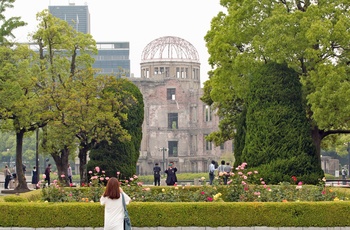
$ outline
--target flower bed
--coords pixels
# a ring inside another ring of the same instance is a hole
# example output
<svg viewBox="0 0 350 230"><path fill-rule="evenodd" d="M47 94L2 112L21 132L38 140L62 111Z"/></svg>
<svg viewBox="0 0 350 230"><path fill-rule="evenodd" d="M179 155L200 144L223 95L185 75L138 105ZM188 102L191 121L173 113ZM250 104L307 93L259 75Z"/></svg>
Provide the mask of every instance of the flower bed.
<svg viewBox="0 0 350 230"><path fill-rule="evenodd" d="M277 202L312 201L322 201L345 200L349 198L343 196L339 197L333 189L325 186L325 181L321 179L318 185L305 185L294 176L291 178L291 182L283 182L278 185L267 185L262 178L259 177L257 171L250 171L245 169L247 163L244 163L233 172L229 173L220 173L215 180L212 186L206 185L204 177L200 180L204 183L200 186L143 186L143 183L139 181L138 176L135 175L127 180L121 180L122 189L135 201L144 202ZM88 186L74 188L62 187L58 181L54 181L52 185L48 187L43 187L42 192L42 200L48 202L98 202L104 190L105 185L108 179L100 168L96 167L94 172L89 171L91 181ZM224 177L228 177L227 185L224 185Z"/></svg>

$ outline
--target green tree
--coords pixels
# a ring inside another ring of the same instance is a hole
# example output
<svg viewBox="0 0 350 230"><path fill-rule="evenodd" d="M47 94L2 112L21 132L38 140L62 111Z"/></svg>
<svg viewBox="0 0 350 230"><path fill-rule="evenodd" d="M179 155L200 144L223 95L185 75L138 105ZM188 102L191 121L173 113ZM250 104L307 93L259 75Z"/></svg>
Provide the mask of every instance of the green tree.
<svg viewBox="0 0 350 230"><path fill-rule="evenodd" d="M101 142L96 148L91 151L89 164L88 166L89 170L93 170L94 167L99 166L106 171L106 176L116 176L116 172L120 171L122 179L127 179L136 173L136 166L139 156L139 151L142 138L142 125L144 117L144 108L143 97L139 89L133 83L126 79L119 79L121 86L122 100L127 102L129 106L124 110L128 115L128 119L121 122L123 128L127 130L131 137L129 141L122 142L118 140L118 135L114 135L109 143L106 141ZM118 90L112 88L112 90Z"/></svg>
<svg viewBox="0 0 350 230"><path fill-rule="evenodd" d="M93 73L91 67L94 60L90 55L96 53L96 44L91 35L85 34L78 32L66 22L51 15L47 9L37 14L37 19L39 23L38 29L31 36L32 41L38 48L37 54L40 60L40 68L37 74L37 78L42 89L47 97L48 104L47 111L51 111L52 115L49 125L43 132L42 147L51 154L56 164L59 175L66 174L70 152L75 150L73 143L76 143L76 136L77 132L74 119L70 116L78 109L78 103L85 103L82 89L86 88L93 97L95 94L95 88L91 88L89 85L93 79ZM82 163L85 163L83 158Z"/></svg>
<svg viewBox="0 0 350 230"><path fill-rule="evenodd" d="M21 17L11 17L7 19L4 15L6 9L15 7L12 4L16 1L14 0L0 0L0 45L3 45L10 44L10 42L9 38L15 38L12 31L19 27L26 25L26 23L22 21L21 22Z"/></svg>
<svg viewBox="0 0 350 230"><path fill-rule="evenodd" d="M321 140L330 134L350 133L349 126L350 103L349 88L349 62L350 58L349 45L350 31L348 30L350 22L349 2L342 0L310 1L270 1L266 0L258 1L225 0L220 3L227 9L227 13L221 12L211 21L211 28L205 37L210 56L209 62L215 69L211 72L209 96L214 103L219 107L229 107L233 97L244 101L248 98L249 76L255 69L260 67L260 63L272 62L285 63L297 72L303 85L303 98L307 104L306 110L312 132L313 141L316 147L316 156L320 157Z"/></svg>
<svg viewBox="0 0 350 230"><path fill-rule="evenodd" d="M0 105L0 119L2 120L1 127L2 130L9 130L9 128L16 133L16 170L18 177L18 185L15 190L20 191L24 191L28 190L27 184L24 176L22 167L23 151L23 140L26 133L32 132L38 128L44 126L49 119L47 111L48 105L42 95L42 89L38 85L36 74L38 67L38 61L35 57L35 53L26 46L18 46L12 49L5 46L0 46L0 98L2 98Z"/></svg>
<svg viewBox="0 0 350 230"><path fill-rule="evenodd" d="M264 179L270 183L276 184L282 181L291 181L291 177L295 176L307 183L318 183L318 179L323 177L323 173L315 155L316 150L313 144L307 119L302 99L301 85L297 73L283 64L268 63L261 67L258 71L254 72L250 78L247 102L246 129L245 146L241 158L242 162L249 162L249 166L257 168L262 168L265 170L259 170Z"/></svg>

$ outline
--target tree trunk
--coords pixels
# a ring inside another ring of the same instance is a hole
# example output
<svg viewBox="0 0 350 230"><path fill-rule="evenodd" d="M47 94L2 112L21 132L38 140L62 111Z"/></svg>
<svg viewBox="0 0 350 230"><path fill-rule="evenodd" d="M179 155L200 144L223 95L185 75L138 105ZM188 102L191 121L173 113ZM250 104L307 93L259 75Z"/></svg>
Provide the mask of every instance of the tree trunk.
<svg viewBox="0 0 350 230"><path fill-rule="evenodd" d="M23 170L22 154L23 142L24 132L26 132L22 129L18 132L16 132L16 171L18 183L17 187L13 190L19 192L24 192L29 191L26 180Z"/></svg>
<svg viewBox="0 0 350 230"><path fill-rule="evenodd" d="M53 158L55 162L57 169L57 170L59 181L67 186L69 186L68 179L67 171L68 167L69 157L69 151L67 147L65 145L64 149L61 150L60 153L52 153L51 155ZM64 175L64 178L62 178L62 175Z"/></svg>
<svg viewBox="0 0 350 230"><path fill-rule="evenodd" d="M80 184L82 185L86 185L88 183L87 178L87 159L88 147L86 146L81 146L80 150L79 148L79 152L80 168L79 166L80 172Z"/></svg>
<svg viewBox="0 0 350 230"><path fill-rule="evenodd" d="M318 161L318 162L321 167L321 142L324 137L324 131L319 129L317 126L314 126L312 130L312 136L313 142L315 146L316 150L316 154Z"/></svg>

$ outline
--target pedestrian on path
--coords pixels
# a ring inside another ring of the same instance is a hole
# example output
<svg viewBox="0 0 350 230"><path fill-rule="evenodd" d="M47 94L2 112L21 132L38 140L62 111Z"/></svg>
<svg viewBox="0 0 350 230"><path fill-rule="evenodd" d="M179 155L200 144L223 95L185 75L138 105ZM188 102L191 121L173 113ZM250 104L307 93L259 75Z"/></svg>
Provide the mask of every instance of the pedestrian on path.
<svg viewBox="0 0 350 230"><path fill-rule="evenodd" d="M5 183L4 187L5 189L9 189L8 186L11 179L11 173L8 167L8 165L5 165L4 173L5 179Z"/></svg>

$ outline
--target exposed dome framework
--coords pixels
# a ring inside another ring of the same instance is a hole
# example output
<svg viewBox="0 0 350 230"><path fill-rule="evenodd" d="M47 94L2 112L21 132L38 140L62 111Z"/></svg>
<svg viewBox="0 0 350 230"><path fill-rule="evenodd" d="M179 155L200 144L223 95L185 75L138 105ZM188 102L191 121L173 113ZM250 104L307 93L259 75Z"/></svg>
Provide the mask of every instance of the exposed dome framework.
<svg viewBox="0 0 350 230"><path fill-rule="evenodd" d="M147 45L144 49L142 53L142 62L155 61L155 60L170 61L182 61L199 62L199 56L197 51L195 47L189 42L181 38L172 36L165 36L154 40Z"/></svg>

